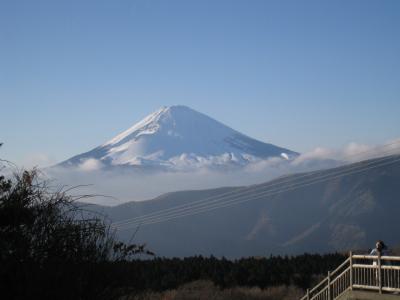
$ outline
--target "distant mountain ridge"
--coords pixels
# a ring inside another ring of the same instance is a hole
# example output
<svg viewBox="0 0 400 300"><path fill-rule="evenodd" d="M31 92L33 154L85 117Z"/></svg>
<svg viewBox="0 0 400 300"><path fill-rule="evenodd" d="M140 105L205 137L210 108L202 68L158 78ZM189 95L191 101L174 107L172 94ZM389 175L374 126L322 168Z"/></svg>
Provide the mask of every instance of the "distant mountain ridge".
<svg viewBox="0 0 400 300"><path fill-rule="evenodd" d="M367 252L369 247L373 247L376 239L382 239L390 246L399 244L400 216L400 155L365 161L322 171L287 176L255 186L168 193L155 199L141 202L132 202L113 207L92 206L106 214L115 222L163 210L167 210L177 206L245 189L251 201L194 215L178 218L160 223L140 227L135 237L135 241L145 243L160 256L188 256L197 254L234 257L276 254L292 254L340 251L354 249L363 249ZM307 185L270 196L256 197L259 189L289 181L296 182L307 176L314 176L316 180L315 184ZM132 228L119 232L120 236L129 239L137 229L134 225ZM364 172L353 172L364 167ZM317 180L331 176L330 180ZM346 174L346 176L333 176L336 174ZM381 164L382 160L391 163Z"/></svg>
<svg viewBox="0 0 400 300"><path fill-rule="evenodd" d="M89 160L94 160L101 166L106 167L125 166L144 168L173 169L181 169L202 167L241 166L258 160L276 157L286 160L296 157L298 153L287 149L253 139L203 114L184 106L172 106L161 108L148 116L128 129L102 145L82 154L76 155L60 164L65 167L78 166Z"/></svg>

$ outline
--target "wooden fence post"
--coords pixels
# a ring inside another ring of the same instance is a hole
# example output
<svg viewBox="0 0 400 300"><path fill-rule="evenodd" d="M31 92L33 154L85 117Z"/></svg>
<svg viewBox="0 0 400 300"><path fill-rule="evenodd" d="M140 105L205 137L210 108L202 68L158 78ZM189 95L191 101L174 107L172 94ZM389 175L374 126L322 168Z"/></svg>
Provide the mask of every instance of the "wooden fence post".
<svg viewBox="0 0 400 300"><path fill-rule="evenodd" d="M307 300L310 300L309 288L308 290L307 288Z"/></svg>
<svg viewBox="0 0 400 300"><path fill-rule="evenodd" d="M328 273L327 284L328 300L332 300L331 289L331 275L329 270Z"/></svg>
<svg viewBox="0 0 400 300"><path fill-rule="evenodd" d="M349 256L350 260L350 290L354 289L353 288L353 259L352 252L351 250L349 254L350 258Z"/></svg>
<svg viewBox="0 0 400 300"><path fill-rule="evenodd" d="M382 294L382 281L381 264L381 254L382 253L378 252L378 279L379 289L379 293Z"/></svg>

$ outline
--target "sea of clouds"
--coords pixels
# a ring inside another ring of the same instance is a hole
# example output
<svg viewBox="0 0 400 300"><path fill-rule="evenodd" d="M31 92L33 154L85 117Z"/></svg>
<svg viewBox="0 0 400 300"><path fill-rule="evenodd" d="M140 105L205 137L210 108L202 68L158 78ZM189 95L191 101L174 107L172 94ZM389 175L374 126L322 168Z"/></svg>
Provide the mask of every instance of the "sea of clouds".
<svg viewBox="0 0 400 300"><path fill-rule="evenodd" d="M320 147L302 154L291 160L286 160L279 157L255 161L250 163L243 167L211 168L207 166L169 171L142 170L133 168L105 168L101 162L94 159L83 161L81 165L71 168L52 167L43 169L44 177L52 182L54 186L61 185L67 187L80 186L72 191L77 194L90 194L98 195L87 200L92 203L111 206L120 204L130 201L141 201L154 198L164 193L175 191L216 188L224 186L243 186L265 182L278 177L290 174L334 167L371 158L400 153L400 139L388 141L383 145L370 145L351 143L340 149L331 149Z"/></svg>

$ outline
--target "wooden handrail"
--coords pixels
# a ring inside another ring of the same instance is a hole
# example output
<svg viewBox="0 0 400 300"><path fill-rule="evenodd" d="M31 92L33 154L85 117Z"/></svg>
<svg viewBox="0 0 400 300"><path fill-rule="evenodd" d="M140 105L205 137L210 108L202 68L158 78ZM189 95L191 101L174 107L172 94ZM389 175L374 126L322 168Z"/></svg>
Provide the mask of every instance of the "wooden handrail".
<svg viewBox="0 0 400 300"><path fill-rule="evenodd" d="M370 264L372 265L360 264L353 264L353 268L365 268L378 269L378 265L374 265Z"/></svg>
<svg viewBox="0 0 400 300"><path fill-rule="evenodd" d="M327 277L325 278L313 288L309 291L311 293L316 290L322 285L323 285L323 283L329 279Z"/></svg>
<svg viewBox="0 0 400 300"><path fill-rule="evenodd" d="M317 298L318 296L327 290L327 287L324 288L320 290L322 291L320 291L316 294L309 299L311 300Z"/></svg>
<svg viewBox="0 0 400 300"><path fill-rule="evenodd" d="M352 255L353 259L361 259L376 260L378 259L378 255ZM400 261L400 257L398 256L381 256L381 260L387 260L396 261Z"/></svg>
<svg viewBox="0 0 400 300"><path fill-rule="evenodd" d="M350 270L350 268L347 268L333 280L331 282L332 285L337 281L341 279L342 276Z"/></svg>
<svg viewBox="0 0 400 300"><path fill-rule="evenodd" d="M395 256L353 255L351 252L348 258L332 272L329 272L327 277L322 280L313 288L307 291L307 294L300 300L310 300L314 299L325 300L332 300L334 296L335 299L347 290L355 289L374 290L382 293L382 291L393 292L400 292L400 266L396 265L384 265L381 261L389 261L400 262L400 256ZM331 289L342 277L345 280L340 284L339 294L332 295ZM361 260L359 259L373 260L377 262L376 264L358 263L354 263L354 260ZM359 273L353 272L353 269L364 270ZM393 279L397 276L397 280Z"/></svg>
<svg viewBox="0 0 400 300"><path fill-rule="evenodd" d="M348 263L350 262L350 257L348 258L340 265L333 271L331 272L331 276L333 276L335 274Z"/></svg>

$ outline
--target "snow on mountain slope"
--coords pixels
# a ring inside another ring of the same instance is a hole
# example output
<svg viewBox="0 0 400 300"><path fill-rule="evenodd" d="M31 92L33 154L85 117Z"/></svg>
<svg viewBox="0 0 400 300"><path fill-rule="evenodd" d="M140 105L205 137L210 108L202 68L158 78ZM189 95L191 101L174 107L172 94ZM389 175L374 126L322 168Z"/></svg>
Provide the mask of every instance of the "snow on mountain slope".
<svg viewBox="0 0 400 300"><path fill-rule="evenodd" d="M75 156L60 165L65 166L78 166L88 161L93 161L105 167L120 166L147 167L179 170L196 167L243 166L251 162L274 157L279 157L284 160L291 159L298 155L296 152L259 141L242 134L207 116L184 106L172 106L161 108L104 144L88 152Z"/></svg>

